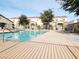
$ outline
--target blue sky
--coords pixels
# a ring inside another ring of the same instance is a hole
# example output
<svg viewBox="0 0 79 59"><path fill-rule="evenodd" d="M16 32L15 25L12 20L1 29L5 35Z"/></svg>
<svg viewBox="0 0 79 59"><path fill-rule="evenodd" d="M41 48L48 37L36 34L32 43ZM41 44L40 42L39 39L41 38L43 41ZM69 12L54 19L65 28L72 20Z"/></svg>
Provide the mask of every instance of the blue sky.
<svg viewBox="0 0 79 59"><path fill-rule="evenodd" d="M24 14L28 16L40 16L40 13L45 10L50 9L48 8L52 9L55 16L67 16L69 20L73 20L77 18L77 17L72 14L70 14L67 12L65 12L62 8L61 10L61 5L54 0L1 0L0 3L0 14L1 14L9 18L13 17L17 17L21 15L22 14Z"/></svg>

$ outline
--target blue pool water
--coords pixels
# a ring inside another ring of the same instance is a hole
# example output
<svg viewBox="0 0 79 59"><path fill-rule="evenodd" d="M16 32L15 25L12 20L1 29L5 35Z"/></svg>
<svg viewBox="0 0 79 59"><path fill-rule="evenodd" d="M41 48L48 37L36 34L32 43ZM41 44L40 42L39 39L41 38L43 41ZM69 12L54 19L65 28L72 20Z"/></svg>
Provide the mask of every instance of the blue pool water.
<svg viewBox="0 0 79 59"><path fill-rule="evenodd" d="M32 39L33 37L37 37L37 36L42 34L46 32L47 31L18 31L20 32L16 32L12 33L11 32L7 33L4 33L4 40L15 40L24 41L28 41ZM3 39L3 33L0 33L0 39Z"/></svg>

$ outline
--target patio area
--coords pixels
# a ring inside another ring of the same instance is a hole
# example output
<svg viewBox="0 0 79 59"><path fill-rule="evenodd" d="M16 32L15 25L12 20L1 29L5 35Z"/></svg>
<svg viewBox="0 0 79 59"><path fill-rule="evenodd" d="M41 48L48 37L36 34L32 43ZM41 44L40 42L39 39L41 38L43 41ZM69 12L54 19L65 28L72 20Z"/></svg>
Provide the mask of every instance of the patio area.
<svg viewBox="0 0 79 59"><path fill-rule="evenodd" d="M79 59L79 44L76 44L75 42L68 38L67 37L65 34L56 32L54 31L50 31L36 38L33 38L31 41L27 42L19 42L21 43L14 45L16 46L12 46L12 47L1 52L0 53L0 59ZM8 45L7 43L6 46Z"/></svg>

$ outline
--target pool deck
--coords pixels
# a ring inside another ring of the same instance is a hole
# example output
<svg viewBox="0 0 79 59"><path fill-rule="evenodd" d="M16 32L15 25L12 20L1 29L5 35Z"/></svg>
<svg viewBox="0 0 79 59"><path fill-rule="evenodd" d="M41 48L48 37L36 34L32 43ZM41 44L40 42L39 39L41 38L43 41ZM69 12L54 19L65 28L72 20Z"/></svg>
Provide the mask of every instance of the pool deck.
<svg viewBox="0 0 79 59"><path fill-rule="evenodd" d="M0 33L3 33L3 32L4 31L4 33L5 33L10 32L15 32L15 30L7 30L0 30Z"/></svg>
<svg viewBox="0 0 79 59"><path fill-rule="evenodd" d="M13 41L4 41L4 43L1 39L0 42L0 53L16 45L20 43L21 42Z"/></svg>
<svg viewBox="0 0 79 59"><path fill-rule="evenodd" d="M33 38L31 41L27 42L21 42L13 46L12 47L5 50L1 52L0 53L0 59L79 59L79 44L77 44L73 41L70 39L66 38L66 36L64 34L53 31L50 31L36 38ZM9 45L11 45L10 42ZM8 45L7 43L6 47Z"/></svg>

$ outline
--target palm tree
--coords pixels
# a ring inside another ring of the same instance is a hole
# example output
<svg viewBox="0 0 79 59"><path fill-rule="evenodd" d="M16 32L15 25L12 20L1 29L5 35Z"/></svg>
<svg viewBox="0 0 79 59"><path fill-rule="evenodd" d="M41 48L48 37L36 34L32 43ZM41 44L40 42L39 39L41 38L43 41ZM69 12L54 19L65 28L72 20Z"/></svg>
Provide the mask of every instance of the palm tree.
<svg viewBox="0 0 79 59"><path fill-rule="evenodd" d="M19 25L21 25L25 27L26 29L26 27L29 23L30 22L25 15L21 15L19 18Z"/></svg>
<svg viewBox="0 0 79 59"><path fill-rule="evenodd" d="M49 9L47 10L46 10L42 13L41 14L40 18L42 22L45 27L45 29L48 29L48 27L51 21L52 23L53 19L54 15L53 16L52 11L53 10Z"/></svg>
<svg viewBox="0 0 79 59"><path fill-rule="evenodd" d="M76 16L77 15L78 17L79 13L79 0L62 0L63 2L62 7L65 11L69 11L70 13L74 12Z"/></svg>

